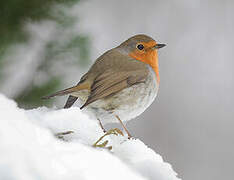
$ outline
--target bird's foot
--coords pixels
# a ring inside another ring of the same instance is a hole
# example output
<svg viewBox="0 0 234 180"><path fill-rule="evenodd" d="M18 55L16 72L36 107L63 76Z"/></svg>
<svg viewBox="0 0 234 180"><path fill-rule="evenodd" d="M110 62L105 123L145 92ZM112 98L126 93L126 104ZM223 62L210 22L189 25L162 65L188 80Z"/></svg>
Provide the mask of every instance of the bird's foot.
<svg viewBox="0 0 234 180"><path fill-rule="evenodd" d="M55 136L56 138L66 141L64 138L65 135L68 135L74 133L74 131L68 131L64 132L56 133Z"/></svg>
<svg viewBox="0 0 234 180"><path fill-rule="evenodd" d="M102 143L99 142L105 137L109 135L116 135L116 136L120 135L124 136L123 132L119 129L118 128L114 128L112 129L111 129L108 131L96 141L93 145L93 147L98 147L105 148L111 150L112 148L112 146L107 146L108 142L108 140L107 140Z"/></svg>

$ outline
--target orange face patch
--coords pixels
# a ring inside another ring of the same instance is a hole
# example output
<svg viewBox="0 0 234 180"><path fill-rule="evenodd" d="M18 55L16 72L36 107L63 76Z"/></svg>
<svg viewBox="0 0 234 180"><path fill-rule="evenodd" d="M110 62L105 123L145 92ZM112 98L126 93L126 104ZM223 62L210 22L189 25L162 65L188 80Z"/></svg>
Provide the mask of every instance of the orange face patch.
<svg viewBox="0 0 234 180"><path fill-rule="evenodd" d="M158 84L160 81L159 71L158 60L158 56L157 51L156 49L152 49L156 44L156 42L154 41L148 41L150 42L145 42L139 43L136 45L142 44L144 47L144 49L140 50L136 48L133 52L129 53L129 56L137 60L141 61L150 65L154 70L156 74Z"/></svg>

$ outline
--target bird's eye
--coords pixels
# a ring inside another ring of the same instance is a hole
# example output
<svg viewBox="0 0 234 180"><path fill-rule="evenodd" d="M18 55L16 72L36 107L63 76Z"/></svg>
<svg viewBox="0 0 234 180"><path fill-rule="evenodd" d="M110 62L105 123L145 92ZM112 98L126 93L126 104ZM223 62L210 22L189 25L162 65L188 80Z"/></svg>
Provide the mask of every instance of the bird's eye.
<svg viewBox="0 0 234 180"><path fill-rule="evenodd" d="M140 44L138 44L137 47L137 49L142 50L144 49L144 45Z"/></svg>

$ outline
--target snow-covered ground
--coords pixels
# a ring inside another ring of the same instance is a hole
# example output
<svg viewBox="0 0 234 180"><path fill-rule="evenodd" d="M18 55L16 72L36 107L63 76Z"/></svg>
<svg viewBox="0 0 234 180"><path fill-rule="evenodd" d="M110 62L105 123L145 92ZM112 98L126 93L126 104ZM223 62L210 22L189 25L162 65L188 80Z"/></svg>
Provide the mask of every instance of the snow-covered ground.
<svg viewBox="0 0 234 180"><path fill-rule="evenodd" d="M105 179L112 180L127 179L142 180L146 179L159 180L178 180L177 175L173 170L170 164L163 161L162 157L146 146L143 142L138 139L134 139L128 140L127 137L119 135L112 135L105 137L102 142L108 140L107 146L112 146L112 150L108 150L103 148L95 148L91 146L104 134L99 126L97 121L91 119L77 108L63 109L60 110L50 109L43 107L31 110L26 110L18 108L15 102L0 94L0 179L6 180L33 180L37 179L48 180L72 179L81 180L88 180ZM70 130L75 132L72 134L64 136L65 141L55 138L53 134Z"/></svg>

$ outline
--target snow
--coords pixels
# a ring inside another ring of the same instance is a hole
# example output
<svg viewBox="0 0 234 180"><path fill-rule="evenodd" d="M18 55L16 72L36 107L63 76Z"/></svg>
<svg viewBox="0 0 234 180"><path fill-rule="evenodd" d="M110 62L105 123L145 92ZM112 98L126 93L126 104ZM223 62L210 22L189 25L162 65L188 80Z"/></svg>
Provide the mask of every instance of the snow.
<svg viewBox="0 0 234 180"><path fill-rule="evenodd" d="M91 119L77 108L63 109L59 110L42 107L30 110L26 110L18 108L15 102L0 94L0 179L22 180L29 179L57 180L64 179L77 179L81 180L110 179L114 180L124 179L145 180L143 179L166 180L178 180L177 175L173 170L170 164L163 161L162 157L146 146L143 142L138 139L129 139L125 136L117 135L110 135L105 137L103 141L108 140L107 146L112 146L112 151L105 148L95 148L91 146L104 134L96 120ZM64 136L65 141L57 139L53 134L72 130L74 133Z"/></svg>

